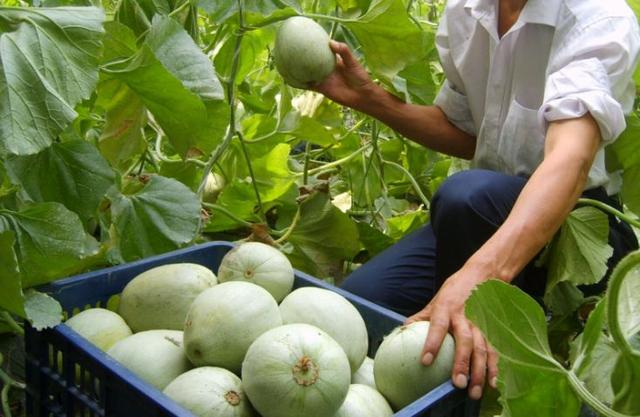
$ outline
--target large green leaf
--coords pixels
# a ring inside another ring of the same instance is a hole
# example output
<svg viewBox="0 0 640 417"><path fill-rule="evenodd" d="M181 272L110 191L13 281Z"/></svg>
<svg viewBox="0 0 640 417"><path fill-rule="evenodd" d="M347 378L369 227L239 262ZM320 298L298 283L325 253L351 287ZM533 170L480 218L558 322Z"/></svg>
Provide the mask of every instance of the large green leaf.
<svg viewBox="0 0 640 417"><path fill-rule="evenodd" d="M200 97L205 102L224 100L224 93L220 82L217 77L212 63L180 25L174 20L168 17L156 16L146 38L145 42L151 49L157 58L176 78L180 80L187 89Z"/></svg>
<svg viewBox="0 0 640 417"><path fill-rule="evenodd" d="M640 116L636 113L634 113L627 118L627 128L619 138L611 145L607 149L607 164L609 169L623 169L623 178L622 195L625 205L640 217L640 189L637 185L640 181L640 141L637 140L640 135Z"/></svg>
<svg viewBox="0 0 640 417"><path fill-rule="evenodd" d="M151 176L146 184L130 184L126 186L124 193L114 187L107 194L111 204L111 216L113 236L115 240L112 255L113 259L120 262L140 259L173 250L189 243L195 239L200 221L200 202L198 196L184 185L175 180L158 176Z"/></svg>
<svg viewBox="0 0 640 417"><path fill-rule="evenodd" d="M71 7L48 9L19 9L0 7L0 153L27 154L35 153L50 145L53 139L65 129L76 117L75 105L92 94L98 79L98 59L103 31L104 12L97 8L79 8Z"/></svg>
<svg viewBox="0 0 640 417"><path fill-rule="evenodd" d="M497 280L491 280L476 288L466 302L466 315L482 332L499 354L499 364L498 385L501 395L500 401L503 406L503 416L522 416L529 415L533 409L537 417L577 417L580 407L580 402L570 386L566 373L560 364L554 360L547 341L547 330L544 312L537 303L518 288Z"/></svg>
<svg viewBox="0 0 640 417"><path fill-rule="evenodd" d="M335 276L335 263L341 264L342 260L351 259L361 250L357 226L354 221L332 204L327 193L315 192L302 203L300 208L301 212L300 220L290 236L289 241L295 249L299 256L304 256L311 260L317 265L318 271L322 276Z"/></svg>
<svg viewBox="0 0 640 417"><path fill-rule="evenodd" d="M155 17L144 44L130 59L113 63L106 68L106 72L112 77L122 81L137 94L142 102L149 110L168 137L175 150L183 156L197 156L211 151L220 140L228 121L228 106L224 104L222 89L211 63L180 25L168 17Z"/></svg>
<svg viewBox="0 0 640 417"><path fill-rule="evenodd" d="M27 156L12 156L6 162L6 166L14 184L21 185L28 200L35 202L46 202L51 201L58 202L78 214L84 222L97 217L97 209L106 192L114 183L115 175L112 169L94 145L83 141L56 143L38 154Z"/></svg>
<svg viewBox="0 0 640 417"><path fill-rule="evenodd" d="M84 269L95 261L95 257L99 252L98 244L92 237L85 233L83 226L78 216L58 203L48 202L29 205L19 211L0 209L0 233L10 231L14 233L16 241L15 247L20 269L23 275L23 288L27 288L69 275Z"/></svg>
<svg viewBox="0 0 640 417"><path fill-rule="evenodd" d="M431 47L429 43L429 35L411 21L402 0L375 0L371 5L368 11L357 20L343 23L357 38L361 46L369 67L373 72L389 80L409 64L425 59Z"/></svg>
<svg viewBox="0 0 640 417"><path fill-rule="evenodd" d="M546 262L549 271L547 281L546 298L552 292L556 285L565 281L575 285L594 284L603 278L607 269L607 260L611 257L613 250L608 244L609 229L607 216L599 210L591 207L583 207L573 211L566 220L548 252Z"/></svg>
<svg viewBox="0 0 640 417"><path fill-rule="evenodd" d="M21 277L16 254L14 250L15 234L10 230L5 230L0 235L0 308L22 317L25 317Z"/></svg>

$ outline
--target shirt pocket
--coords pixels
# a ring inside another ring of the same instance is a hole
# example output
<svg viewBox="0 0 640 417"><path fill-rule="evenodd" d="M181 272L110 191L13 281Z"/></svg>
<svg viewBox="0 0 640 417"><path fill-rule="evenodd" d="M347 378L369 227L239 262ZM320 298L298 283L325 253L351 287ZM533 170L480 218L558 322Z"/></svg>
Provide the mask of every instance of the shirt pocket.
<svg viewBox="0 0 640 417"><path fill-rule="evenodd" d="M523 106L515 98L510 105L500 134L498 152L503 165L507 174L530 176L541 162L544 155L544 134L538 119L538 109L533 109Z"/></svg>

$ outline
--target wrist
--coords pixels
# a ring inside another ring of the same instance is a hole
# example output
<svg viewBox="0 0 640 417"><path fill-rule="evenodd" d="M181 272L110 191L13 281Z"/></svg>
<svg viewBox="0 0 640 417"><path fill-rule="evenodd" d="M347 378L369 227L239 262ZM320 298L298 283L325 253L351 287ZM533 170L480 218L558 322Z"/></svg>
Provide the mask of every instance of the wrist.
<svg viewBox="0 0 640 417"><path fill-rule="evenodd" d="M397 104L400 100L391 94L382 87L374 82L372 81L365 85L364 84L360 90L358 108L358 110L379 119L394 108L389 106L392 102Z"/></svg>

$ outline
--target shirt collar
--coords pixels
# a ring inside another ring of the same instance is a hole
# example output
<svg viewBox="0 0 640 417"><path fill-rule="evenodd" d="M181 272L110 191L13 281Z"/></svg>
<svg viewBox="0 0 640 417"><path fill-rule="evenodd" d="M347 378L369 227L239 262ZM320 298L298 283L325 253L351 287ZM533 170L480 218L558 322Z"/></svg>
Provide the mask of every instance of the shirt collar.
<svg viewBox="0 0 640 417"><path fill-rule="evenodd" d="M523 23L531 23L542 24L555 27L556 25L560 7L562 0L528 0L518 20ZM467 0L464 6L474 18L479 19L491 13L497 20L497 14L496 9L498 0Z"/></svg>
<svg viewBox="0 0 640 417"><path fill-rule="evenodd" d="M557 25L558 16L562 0L528 0L519 18L523 23L530 23L541 24L554 27Z"/></svg>

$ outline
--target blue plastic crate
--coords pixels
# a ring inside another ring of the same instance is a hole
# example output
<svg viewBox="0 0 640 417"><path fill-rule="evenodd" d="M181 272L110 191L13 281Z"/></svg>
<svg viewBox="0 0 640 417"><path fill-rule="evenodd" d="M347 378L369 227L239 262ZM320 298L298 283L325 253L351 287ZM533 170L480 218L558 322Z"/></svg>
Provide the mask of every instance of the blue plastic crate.
<svg viewBox="0 0 640 417"><path fill-rule="evenodd" d="M155 388L143 381L65 325L61 325L56 328L38 332L27 325L25 337L27 394L26 403L28 416L39 417L103 417L193 417L191 413L183 409ZM109 299L122 291L126 284L138 274L158 265L180 262L198 263L216 271L222 258L234 245L226 242L211 242L124 265L109 268L68 278L42 287L38 290L48 293L59 301L65 311L71 316L75 310L93 306L106 307ZM404 317L301 272L296 271L295 287L312 286L325 288L343 295L360 311L366 323L370 341L370 355L374 354L386 334L403 322ZM475 414L476 404L468 400L464 391L455 389L449 381L396 413L395 417L431 417L442 416L461 417Z"/></svg>

